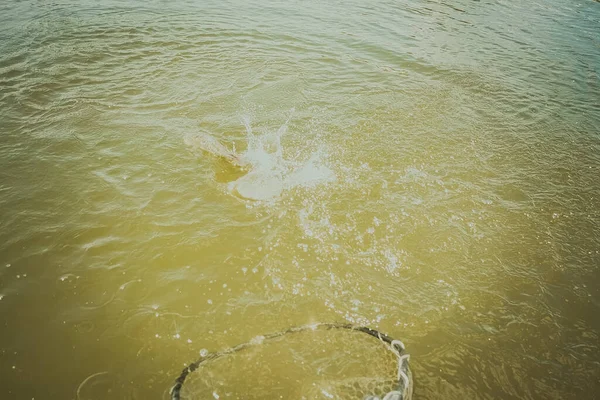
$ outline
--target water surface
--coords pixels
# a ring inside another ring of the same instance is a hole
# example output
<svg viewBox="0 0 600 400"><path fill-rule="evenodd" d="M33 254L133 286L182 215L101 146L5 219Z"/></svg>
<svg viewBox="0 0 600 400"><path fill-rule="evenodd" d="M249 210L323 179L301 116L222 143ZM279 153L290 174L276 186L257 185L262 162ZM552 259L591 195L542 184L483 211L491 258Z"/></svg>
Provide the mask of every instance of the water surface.
<svg viewBox="0 0 600 400"><path fill-rule="evenodd" d="M411 354L416 399L593 399L600 389L600 4L589 0L495 1L339 1L59 2L7 1L0 5L0 370L0 397L29 399L165 399L177 373L203 349L218 350L294 325L333 321L369 325L404 341ZM326 384L334 384L361 366L388 365L364 342L318 350L301 339L253 354L260 367L232 363L214 367L201 390L225 398L301 398L328 398L314 383L321 371L328 371ZM205 134L249 163L238 167L194 144ZM297 379L289 379L299 369L298 359L308 365Z"/></svg>

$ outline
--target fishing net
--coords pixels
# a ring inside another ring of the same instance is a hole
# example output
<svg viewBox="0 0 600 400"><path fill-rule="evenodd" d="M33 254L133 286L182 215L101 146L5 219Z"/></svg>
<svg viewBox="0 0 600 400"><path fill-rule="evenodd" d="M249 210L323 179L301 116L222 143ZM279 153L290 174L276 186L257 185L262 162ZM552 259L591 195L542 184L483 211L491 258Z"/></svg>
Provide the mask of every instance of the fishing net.
<svg viewBox="0 0 600 400"><path fill-rule="evenodd" d="M369 328L343 324L315 324L288 329L284 331L257 337L248 342L220 352L201 354L201 357L183 370L170 392L172 400L220 399L361 399L410 400L412 393L412 378L408 363L408 355L404 353L404 345L400 342Z"/></svg>

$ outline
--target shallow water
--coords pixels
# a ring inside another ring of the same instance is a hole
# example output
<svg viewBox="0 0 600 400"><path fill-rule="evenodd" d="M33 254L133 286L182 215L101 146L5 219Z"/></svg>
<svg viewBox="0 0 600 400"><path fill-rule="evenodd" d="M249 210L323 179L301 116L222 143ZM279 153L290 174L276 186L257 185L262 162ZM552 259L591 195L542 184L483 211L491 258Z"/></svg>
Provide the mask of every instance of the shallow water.
<svg viewBox="0 0 600 400"><path fill-rule="evenodd" d="M73 2L7 1L0 5L0 266L0 397L29 399L164 399L184 364L195 359L201 349L219 350L270 332L318 321L335 321L369 325L404 341L411 356L415 399L516 398L531 399L595 398L600 386L600 4L589 0L522 2L494 1L337 1ZM273 393L296 393L311 382L279 378L295 370L266 349L256 379L248 366L230 369L237 390L274 387ZM203 133L251 161L247 170L196 147L185 138ZM351 355L329 350L313 366L378 363L362 342ZM225 399L227 388L207 388ZM300 359L311 364L311 348Z"/></svg>

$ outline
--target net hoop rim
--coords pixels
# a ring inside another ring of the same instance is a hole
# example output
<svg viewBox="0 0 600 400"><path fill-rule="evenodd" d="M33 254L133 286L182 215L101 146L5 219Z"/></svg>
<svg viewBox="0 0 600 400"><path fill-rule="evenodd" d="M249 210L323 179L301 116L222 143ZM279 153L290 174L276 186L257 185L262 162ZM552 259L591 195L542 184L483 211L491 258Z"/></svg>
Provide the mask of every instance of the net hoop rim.
<svg viewBox="0 0 600 400"><path fill-rule="evenodd" d="M188 375L198 369L203 363L223 357L246 349L276 338L289 334L313 330L326 330L341 329L365 333L379 340L386 345L386 347L396 355L398 363L397 385L397 389L387 394L383 399L388 399L391 394L399 395L393 399L404 400L409 400L412 395L412 374L409 367L409 354L405 354L405 346L403 342L371 328L351 324L337 323L317 323L306 325L292 327L282 331L262 336L260 342L253 340L238 345L218 352L210 353L197 359L182 370L169 392L171 400L181 400L181 391Z"/></svg>

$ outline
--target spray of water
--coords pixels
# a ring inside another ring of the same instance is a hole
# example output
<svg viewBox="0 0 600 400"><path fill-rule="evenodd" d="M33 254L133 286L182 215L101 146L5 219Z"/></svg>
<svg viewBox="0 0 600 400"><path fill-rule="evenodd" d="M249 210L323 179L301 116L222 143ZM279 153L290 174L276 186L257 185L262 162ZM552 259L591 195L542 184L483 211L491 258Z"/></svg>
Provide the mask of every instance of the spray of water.
<svg viewBox="0 0 600 400"><path fill-rule="evenodd" d="M324 147L307 149L311 156L303 160L295 160L286 157L281 141L287 130L291 116L277 131L254 134L249 117L243 117L242 121L246 129L247 148L244 152L238 153L227 148L212 136L202 133L187 136L185 142L190 146L223 158L235 165L245 169L248 173L227 184L228 191L234 195L247 199L265 201L278 198L284 191L299 187L312 187L335 180L335 173L326 165L327 153Z"/></svg>

